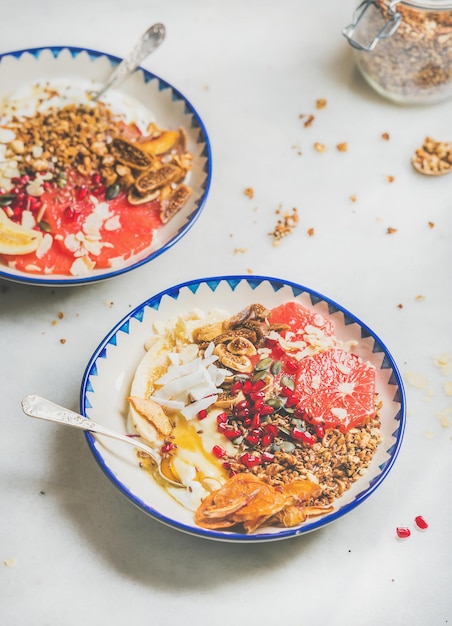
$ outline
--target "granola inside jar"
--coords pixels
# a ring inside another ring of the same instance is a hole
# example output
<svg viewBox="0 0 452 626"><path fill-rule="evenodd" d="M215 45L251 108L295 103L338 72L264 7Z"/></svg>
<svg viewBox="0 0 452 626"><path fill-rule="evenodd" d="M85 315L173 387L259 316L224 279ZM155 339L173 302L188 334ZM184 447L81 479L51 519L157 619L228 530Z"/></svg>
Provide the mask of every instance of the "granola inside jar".
<svg viewBox="0 0 452 626"><path fill-rule="evenodd" d="M403 104L423 104L440 102L452 97L452 2L448 0L363 0L356 9L352 23L342 31L354 49L355 60L359 69L366 80L377 92L393 101Z"/></svg>

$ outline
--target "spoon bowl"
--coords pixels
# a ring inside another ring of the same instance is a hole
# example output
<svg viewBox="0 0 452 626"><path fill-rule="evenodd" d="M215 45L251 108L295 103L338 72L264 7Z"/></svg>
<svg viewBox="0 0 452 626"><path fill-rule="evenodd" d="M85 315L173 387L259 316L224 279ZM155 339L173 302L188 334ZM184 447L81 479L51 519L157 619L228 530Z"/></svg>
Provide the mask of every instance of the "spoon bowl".
<svg viewBox="0 0 452 626"><path fill-rule="evenodd" d="M102 435L127 443L144 452L151 458L159 475L165 482L169 483L173 486L187 488L181 483L173 480L164 474L161 465L162 458L156 451L139 440L119 433L103 426L73 411L56 404L49 400L37 395L28 395L22 401L22 410L28 416L58 423L76 428L93 433L95 435Z"/></svg>

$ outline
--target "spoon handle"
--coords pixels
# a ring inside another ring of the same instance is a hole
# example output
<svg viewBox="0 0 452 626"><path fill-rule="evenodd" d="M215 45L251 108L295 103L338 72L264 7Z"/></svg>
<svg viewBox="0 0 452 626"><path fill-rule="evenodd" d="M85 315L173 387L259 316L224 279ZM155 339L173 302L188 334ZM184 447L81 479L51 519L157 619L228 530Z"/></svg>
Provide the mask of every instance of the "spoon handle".
<svg viewBox="0 0 452 626"><path fill-rule="evenodd" d="M108 89L118 83L135 70L143 60L161 44L165 37L165 28L163 24L158 23L151 26L141 37L132 50L116 68L111 74L101 90L96 93L94 97L95 102Z"/></svg>
<svg viewBox="0 0 452 626"><path fill-rule="evenodd" d="M119 440L142 450L152 457L155 462L159 465L160 460L156 452L149 447L138 440L116 432L93 421L84 417L77 413L65 408L37 395L27 395L22 402L22 408L25 414L29 416L70 426L94 433L104 435Z"/></svg>

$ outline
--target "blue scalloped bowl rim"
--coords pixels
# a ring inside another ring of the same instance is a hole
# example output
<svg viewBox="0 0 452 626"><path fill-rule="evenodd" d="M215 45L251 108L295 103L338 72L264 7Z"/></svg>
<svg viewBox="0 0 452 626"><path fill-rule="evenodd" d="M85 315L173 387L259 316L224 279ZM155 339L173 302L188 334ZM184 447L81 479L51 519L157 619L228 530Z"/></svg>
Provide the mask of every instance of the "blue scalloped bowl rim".
<svg viewBox="0 0 452 626"><path fill-rule="evenodd" d="M206 174L206 179L202 186L204 191L198 200L192 213L188 216L186 222L169 241L156 250L152 251L149 255L127 266L103 272L99 275L90 275L82 277L63 277L59 279L47 280L45 275L12 275L0 265L0 278L30 285L54 287L63 286L75 286L89 284L113 278L145 265L169 249L181 239L191 228L199 217L205 205L210 188L212 175L212 153L210 141L205 125L197 111L186 97L176 88L162 78L140 66L137 70L143 72L144 82L147 83L152 80L157 80L159 91L170 89L172 93L172 100L179 100L185 102L185 113L192 114L192 126L199 129L202 139L199 143L204 145L202 155L206 160L206 164L203 169ZM62 52L68 50L73 58L82 53L87 53L92 60L103 57L108 59L113 67L121 62L122 58L103 52L88 48L69 46L44 46L0 53L0 65L5 57L13 57L18 59L25 54L30 54L37 58L45 51L50 51L56 59Z"/></svg>
<svg viewBox="0 0 452 626"><path fill-rule="evenodd" d="M246 535L242 533L209 530L181 523L165 516L131 492L113 473L96 447L94 437L87 432L86 438L94 457L105 474L122 493L141 510L160 522L177 530L208 539L230 542L250 543L280 540L302 535L319 529L339 519L365 501L382 483L388 475L395 462L401 447L406 423L406 405L403 381L392 355L377 335L354 315L339 304L318 292L293 282L266 276L247 276L238 275L201 278L178 284L158 293L139 305L119 321L101 342L88 363L83 378L80 394L80 411L85 417L92 406L87 394L93 392L92 378L97 376L97 360L107 358L107 348L115 347L118 334L128 334L131 320L143 321L144 312L147 307L158 310L163 297L178 298L181 289L190 289L194 294L203 283L214 292L220 284L226 281L232 292L244 280L253 290L264 282L269 283L275 292L284 287L291 287L294 297L304 293L308 294L313 305L322 301L327 304L330 313L341 312L344 316L345 324L358 324L363 338L369 337L374 340L373 352L382 352L384 356L380 369L391 369L389 384L394 385L393 399L400 407L394 418L397 425L392 434L394 441L386 451L388 459L379 466L380 473L374 477L366 488L355 496L354 500L331 513L292 529L282 529L277 534L269 533Z"/></svg>

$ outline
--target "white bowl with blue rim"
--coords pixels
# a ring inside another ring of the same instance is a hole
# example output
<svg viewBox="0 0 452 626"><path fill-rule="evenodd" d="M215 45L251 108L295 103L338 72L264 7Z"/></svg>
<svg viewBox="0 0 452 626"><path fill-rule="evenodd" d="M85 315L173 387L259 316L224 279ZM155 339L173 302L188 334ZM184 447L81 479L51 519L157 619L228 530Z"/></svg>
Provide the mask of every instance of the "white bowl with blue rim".
<svg viewBox="0 0 452 626"><path fill-rule="evenodd" d="M183 209L168 222L159 228L150 247L138 255L120 265L105 269L95 269L85 276L48 275L23 272L0 263L0 278L33 285L54 286L72 286L91 283L114 277L144 265L176 244L190 229L200 215L205 204L211 181L211 150L208 135L203 122L194 107L180 91L161 78L143 68L139 68L114 89L137 101L149 110L150 116L160 128L184 129L187 137L187 148L193 155L192 167L186 181L193 192ZM122 59L105 53L83 48L54 46L21 50L0 54L0 100L24 86L47 80L80 79L89 81L96 92Z"/></svg>
<svg viewBox="0 0 452 626"><path fill-rule="evenodd" d="M154 519L173 528L199 537L222 541L249 543L271 541L295 537L319 529L351 512L364 502L383 482L393 467L402 443L405 425L405 396L401 376L390 352L373 331L351 313L332 300L304 286L276 278L253 276L222 276L195 280L174 286L153 296L138 306L116 324L98 346L86 367L81 388L80 409L82 414L126 435L128 404L126 400L136 368L145 353L144 344L152 332L153 322L167 320L195 308L207 311L214 308L222 308L234 314L251 303L260 302L269 309L292 299L333 321L338 339L357 341L357 346L353 351L376 367L377 375L377 391L383 404L380 414L382 440L366 472L334 504L334 510L322 517L309 519L301 525L291 528L262 527L250 535L232 531L207 530L196 525L192 513L179 504L143 470L139 468L133 448L111 440L98 440L88 433L86 438L94 457L105 474L127 499Z"/></svg>

